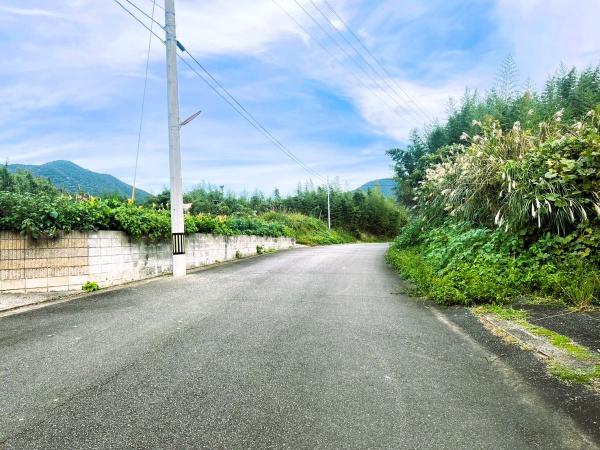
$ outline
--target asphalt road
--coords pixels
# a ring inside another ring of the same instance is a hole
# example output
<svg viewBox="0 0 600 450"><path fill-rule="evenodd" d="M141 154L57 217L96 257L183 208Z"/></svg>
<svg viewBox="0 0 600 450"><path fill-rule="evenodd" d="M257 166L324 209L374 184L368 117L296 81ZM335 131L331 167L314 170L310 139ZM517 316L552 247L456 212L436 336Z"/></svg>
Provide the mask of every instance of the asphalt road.
<svg viewBox="0 0 600 450"><path fill-rule="evenodd" d="M384 263L385 244L365 244L299 249L242 261L193 274L180 281L161 279L0 319L0 447L57 449L86 448L460 448L511 449L538 448L597 448L569 417L537 394L523 379L436 311L401 295L398 278Z"/></svg>

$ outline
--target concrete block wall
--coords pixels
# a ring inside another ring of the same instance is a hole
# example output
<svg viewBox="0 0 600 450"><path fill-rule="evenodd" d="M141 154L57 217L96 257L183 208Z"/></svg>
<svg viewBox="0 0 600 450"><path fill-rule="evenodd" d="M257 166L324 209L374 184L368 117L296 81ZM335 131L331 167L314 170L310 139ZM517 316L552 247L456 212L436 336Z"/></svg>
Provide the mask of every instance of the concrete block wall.
<svg viewBox="0 0 600 450"><path fill-rule="evenodd" d="M0 292L9 291L21 292L30 291L63 291L73 289L79 289L86 280L89 273L88 260L88 239L84 233L74 232L67 235L62 235L56 239L46 239L32 240L13 232L0 232Z"/></svg>
<svg viewBox="0 0 600 450"><path fill-rule="evenodd" d="M86 281L94 281L105 287L142 279L171 272L171 243L148 244L142 241L133 241L125 233L117 231L99 231L95 232L76 232L60 235L55 239L43 239L33 240L12 232L0 232L0 292L43 292L79 290ZM194 234L187 237L187 268L193 268L234 259L238 250L244 257L255 254L259 245L269 249L285 249L294 246L294 240L290 238L276 238L253 236L221 236L202 234Z"/></svg>

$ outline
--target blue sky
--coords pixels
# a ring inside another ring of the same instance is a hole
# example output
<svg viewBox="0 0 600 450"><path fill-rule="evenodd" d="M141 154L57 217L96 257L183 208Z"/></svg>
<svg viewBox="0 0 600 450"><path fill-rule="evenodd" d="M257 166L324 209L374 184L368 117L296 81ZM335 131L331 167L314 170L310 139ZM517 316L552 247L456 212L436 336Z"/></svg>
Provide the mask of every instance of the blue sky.
<svg viewBox="0 0 600 450"><path fill-rule="evenodd" d="M387 85L378 86L358 68L357 61L338 49L293 0L277 0L310 34L303 32L270 0L220 0L208 2L177 0L178 39L279 139L316 172L339 179L343 187L353 188L371 179L391 176L390 163L384 150L405 144L410 128L424 126L424 120L393 106L383 90ZM132 182L148 33L110 0L0 0L0 49L4 58L0 68L0 156L16 163L39 163L66 158L94 171L110 173ZM483 90L491 88L499 65L509 53L516 60L523 83L529 77L537 87L562 63L582 67L599 62L600 29L593 19L600 16L600 2L593 0L486 0L472 1L412 0L328 0L387 70L386 82L407 91L428 117L444 119L449 97L459 98L466 86ZM188 189L203 181L226 186L233 191L272 191L275 186L287 193L311 177L232 111L194 75L180 65L181 117L202 108L204 114L182 130L183 185ZM156 39L152 45L149 83L138 179L139 187L158 193L168 182L164 48ZM310 0L298 0L333 35L335 26L349 41L352 37L321 0L313 0L330 18L326 23ZM153 0L134 0L138 5L150 13ZM157 20L164 21L162 9L157 9Z"/></svg>

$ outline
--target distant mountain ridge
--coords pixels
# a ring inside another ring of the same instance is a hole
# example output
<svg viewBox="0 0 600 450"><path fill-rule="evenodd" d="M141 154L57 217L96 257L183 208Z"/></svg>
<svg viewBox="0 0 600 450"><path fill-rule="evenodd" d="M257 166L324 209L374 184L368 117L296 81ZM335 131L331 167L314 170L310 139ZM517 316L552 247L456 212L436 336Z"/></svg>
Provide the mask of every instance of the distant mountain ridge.
<svg viewBox="0 0 600 450"><path fill-rule="evenodd" d="M367 191L376 187L380 189L383 195L387 197L393 198L397 197L394 191L396 184L393 178L384 178L370 181L356 189L359 190Z"/></svg>
<svg viewBox="0 0 600 450"><path fill-rule="evenodd" d="M111 175L94 172L83 168L70 161L62 160L58 160L39 165L11 164L7 165L10 172L22 171L26 171L31 173L36 176L47 178L57 187L73 193L82 191L94 196L115 194L127 198L131 196L131 192L132 186ZM152 195L147 192L136 188L136 200L143 201Z"/></svg>

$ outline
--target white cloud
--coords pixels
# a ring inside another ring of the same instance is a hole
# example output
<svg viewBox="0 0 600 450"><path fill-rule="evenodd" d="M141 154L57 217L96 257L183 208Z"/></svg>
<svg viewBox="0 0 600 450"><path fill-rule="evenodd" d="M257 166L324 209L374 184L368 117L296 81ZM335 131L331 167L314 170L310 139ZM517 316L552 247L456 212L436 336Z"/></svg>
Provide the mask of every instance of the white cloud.
<svg viewBox="0 0 600 450"><path fill-rule="evenodd" d="M347 181L352 188L369 179L389 176L388 160L382 155L386 147L404 142L410 129L425 123L399 108L400 118L386 103L392 102L373 81L354 68L361 83L336 59L347 59L300 10L293 0L277 0L310 30L312 37L303 32L269 0L205 2L177 0L178 35L183 43L210 68L215 67L215 75L279 138L311 167ZM67 0L60 2L29 0L25 9L21 0L6 1L0 8L0 21L6 37L0 43L4 59L0 69L0 120L13 122L17 131L0 133L0 156L35 163L61 158L70 159L91 169L114 174L129 182L132 178L141 85L149 33L111 1ZM511 50L525 75L531 74L538 83L561 62L583 66L599 57L596 47L600 32L595 23L600 4L593 0L570 3L558 0L499 0L494 13L499 27L492 50L477 55L477 60L467 68L456 63L464 57L464 50L439 41L436 56L424 55L425 72L414 69L419 64L404 55L419 51L411 33L427 32L414 24L435 14L440 2L407 2L399 9L397 0L383 0L378 2L329 0L344 19L390 71L389 83L401 85L421 106L429 117L445 118L448 97L461 97L465 86L489 88L498 63ZM182 133L185 184L189 186L204 180L239 189L270 191L274 185L288 191L309 175L279 152L186 71L181 70L182 116L199 108L206 112ZM140 187L156 191L168 182L164 106L164 48L155 40L152 51L151 84L139 175ZM438 17L435 26L453 27L445 17ZM341 21L331 17L331 24L340 31L345 29ZM136 0L148 12L152 2ZM355 110L339 112L344 101ZM157 9L157 20L164 21L162 9ZM356 142L344 135L361 134ZM324 53L317 41L325 45L331 53ZM15 30L28 30L16 38ZM323 91L332 97L323 101Z"/></svg>
<svg viewBox="0 0 600 450"><path fill-rule="evenodd" d="M446 116L446 107L450 97L459 98L464 91L464 80L449 80L443 84L436 85L435 87L422 85L416 82L412 82L390 79L388 83L396 88L390 97L384 94L382 88L371 87L370 89L357 88L353 94L363 117L373 126L373 130L383 135L390 136L400 142L405 142L411 130L415 128L421 129L437 119L444 120ZM395 100L397 106L392 110L391 104ZM409 93L409 98L403 92Z"/></svg>
<svg viewBox="0 0 600 450"><path fill-rule="evenodd" d="M562 61L567 67L574 66L581 68L600 63L600 51L598 47L600 40L600 28L597 23L600 12L600 3L596 0L580 0L573 2L558 0L497 0L496 13L499 23L499 37L509 43L510 49L524 78L530 76L539 88L549 74L553 73Z"/></svg>
<svg viewBox="0 0 600 450"><path fill-rule="evenodd" d="M251 54L261 53L267 49L270 44L279 40L284 34L295 34L302 37L303 33L287 20L283 20L282 13L271 0L256 0L250 2L246 0L229 0L225 2L199 2L191 0L179 2L177 7L178 25L178 34L185 37L185 45L192 51L205 55L216 55L236 53ZM277 0L285 8L290 9L293 4L292 0Z"/></svg>
<svg viewBox="0 0 600 450"><path fill-rule="evenodd" d="M56 18L60 17L61 18L65 18L66 16L54 12L41 9L29 9L0 6L0 12L2 12L19 16L42 16Z"/></svg>

